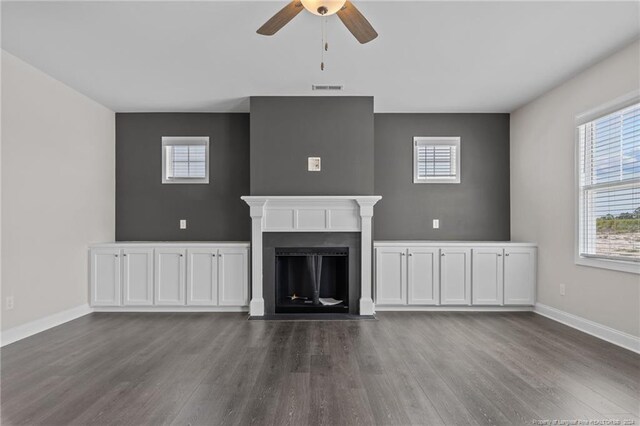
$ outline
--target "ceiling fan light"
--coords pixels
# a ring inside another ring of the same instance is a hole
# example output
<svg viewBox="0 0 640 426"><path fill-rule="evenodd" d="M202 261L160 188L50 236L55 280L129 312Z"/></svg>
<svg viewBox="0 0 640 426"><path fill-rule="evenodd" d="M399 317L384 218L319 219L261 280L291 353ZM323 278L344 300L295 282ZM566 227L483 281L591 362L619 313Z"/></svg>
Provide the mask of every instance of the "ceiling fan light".
<svg viewBox="0 0 640 426"><path fill-rule="evenodd" d="M300 0L305 9L314 14L320 16L326 16L331 15L336 13L343 7L347 0Z"/></svg>

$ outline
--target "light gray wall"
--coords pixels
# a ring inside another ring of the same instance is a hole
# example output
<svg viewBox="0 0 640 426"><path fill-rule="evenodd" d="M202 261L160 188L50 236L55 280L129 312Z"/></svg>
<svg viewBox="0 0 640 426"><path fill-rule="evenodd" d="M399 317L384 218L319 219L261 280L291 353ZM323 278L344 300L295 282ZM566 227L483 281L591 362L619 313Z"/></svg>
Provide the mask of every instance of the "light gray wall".
<svg viewBox="0 0 640 426"><path fill-rule="evenodd" d="M382 200L375 206L374 225L374 239L379 240L405 239L410 240L510 240L509 114L375 114L375 193L382 196ZM413 136L461 136L461 184L413 184ZM440 229L432 229L432 219L440 219Z"/></svg>
<svg viewBox="0 0 640 426"><path fill-rule="evenodd" d="M598 107L628 93L640 90L638 71L640 67L640 42L636 42L514 112L511 117L512 211L512 229L514 239L538 242L539 250L537 300L541 303L636 336L640 336L640 278L634 274L576 265L574 260L576 236L575 168L574 164L575 134L575 116ZM559 289L560 284L565 284L566 294L561 297Z"/></svg>
<svg viewBox="0 0 640 426"><path fill-rule="evenodd" d="M114 179L115 157L114 113L14 56L2 50L2 226L2 329L6 330L75 308L88 310L87 255L88 244L114 240ZM13 310L4 309L5 297L15 297Z"/></svg>
<svg viewBox="0 0 640 426"><path fill-rule="evenodd" d="M117 113L116 121L116 239L120 241L133 240L166 241L250 240L250 219L248 206L239 198L249 193L249 114L207 113ZM161 136L210 136L210 184L162 184ZM187 219L187 230L179 229L179 219Z"/></svg>
<svg viewBox="0 0 640 426"><path fill-rule="evenodd" d="M251 117L251 195L338 195L373 194L374 133L373 97L322 96L318 97L252 97L250 101ZM322 157L322 172L307 172L307 157Z"/></svg>

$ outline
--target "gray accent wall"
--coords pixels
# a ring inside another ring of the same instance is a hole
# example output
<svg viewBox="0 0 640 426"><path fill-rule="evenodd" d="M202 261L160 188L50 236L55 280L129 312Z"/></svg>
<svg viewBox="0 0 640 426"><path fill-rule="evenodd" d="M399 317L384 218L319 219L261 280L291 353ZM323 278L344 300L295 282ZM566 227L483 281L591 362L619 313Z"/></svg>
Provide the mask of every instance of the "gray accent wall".
<svg viewBox="0 0 640 426"><path fill-rule="evenodd" d="M382 200L376 204L374 218L374 239L379 240L510 240L510 195L509 114L375 114L375 193L382 196ZM413 136L461 136L461 184L413 184ZM432 219L440 219L440 229L432 229Z"/></svg>
<svg viewBox="0 0 640 426"><path fill-rule="evenodd" d="M144 240L162 241L250 240L250 220L248 207L239 197L249 194L249 115L228 113L117 113L116 118L116 241ZM162 184L161 136L210 136L210 184ZM179 219L187 219L187 230L179 230Z"/></svg>
<svg viewBox="0 0 640 426"><path fill-rule="evenodd" d="M313 97L250 97L251 119L251 195L369 195L374 193L374 118L372 97L331 96ZM322 167L321 172L308 172L307 167L307 157L321 157Z"/></svg>
<svg viewBox="0 0 640 426"><path fill-rule="evenodd" d="M250 240L250 220L248 206L239 198L243 195L382 195L382 200L375 206L374 225L374 240L510 240L510 220L509 114L373 114L373 97L251 97L251 114L205 113L116 113L116 240L181 241ZM161 184L161 136L210 136L210 184ZM413 136L461 136L461 184L413 184ZM310 155L322 157L322 172L307 172L307 159ZM188 229L180 230L178 224L179 219L188 220ZM440 229L432 229L432 219L440 219Z"/></svg>

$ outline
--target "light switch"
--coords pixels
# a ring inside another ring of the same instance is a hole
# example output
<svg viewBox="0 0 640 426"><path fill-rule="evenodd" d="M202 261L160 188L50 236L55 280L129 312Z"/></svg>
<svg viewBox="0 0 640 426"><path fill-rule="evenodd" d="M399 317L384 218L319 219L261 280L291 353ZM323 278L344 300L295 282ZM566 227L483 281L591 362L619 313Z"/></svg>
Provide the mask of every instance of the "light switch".
<svg viewBox="0 0 640 426"><path fill-rule="evenodd" d="M321 158L319 157L308 157L308 171L321 171Z"/></svg>
<svg viewBox="0 0 640 426"><path fill-rule="evenodd" d="M183 219L182 218L179 222L180 229L187 229L187 221Z"/></svg>
<svg viewBox="0 0 640 426"><path fill-rule="evenodd" d="M433 229L439 229L439 219L434 219L433 222Z"/></svg>

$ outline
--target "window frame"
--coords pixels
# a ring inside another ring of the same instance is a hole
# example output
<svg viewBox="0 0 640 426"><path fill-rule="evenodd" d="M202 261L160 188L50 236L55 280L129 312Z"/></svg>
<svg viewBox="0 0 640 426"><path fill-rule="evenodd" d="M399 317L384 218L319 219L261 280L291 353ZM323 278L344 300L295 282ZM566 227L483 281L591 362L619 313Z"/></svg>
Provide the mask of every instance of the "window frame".
<svg viewBox="0 0 640 426"><path fill-rule="evenodd" d="M440 137L428 136L415 136L413 139L413 184L459 184L461 181L461 138L458 136L446 136ZM456 176L451 178L446 177L418 178L418 145L443 145L454 146L456 149Z"/></svg>
<svg viewBox="0 0 640 426"><path fill-rule="evenodd" d="M162 178L162 184L208 184L210 175L209 165L210 161L209 157L210 139L208 136L163 136L161 146L162 154L162 168L161 172ZM185 177L171 178L167 177L167 163L166 146L183 146L188 145L205 146L205 178L191 178Z"/></svg>
<svg viewBox="0 0 640 426"><path fill-rule="evenodd" d="M581 157L580 159L581 145L579 127L585 124L640 102L640 89L627 94L580 114L575 117L574 130L574 210L575 225L574 248L574 259L576 265L640 274L640 262L628 260L613 259L602 256L593 255L585 256L581 254L582 241L584 234L582 224L582 219L583 213L581 199L582 201L582 191L580 179L580 173Z"/></svg>

